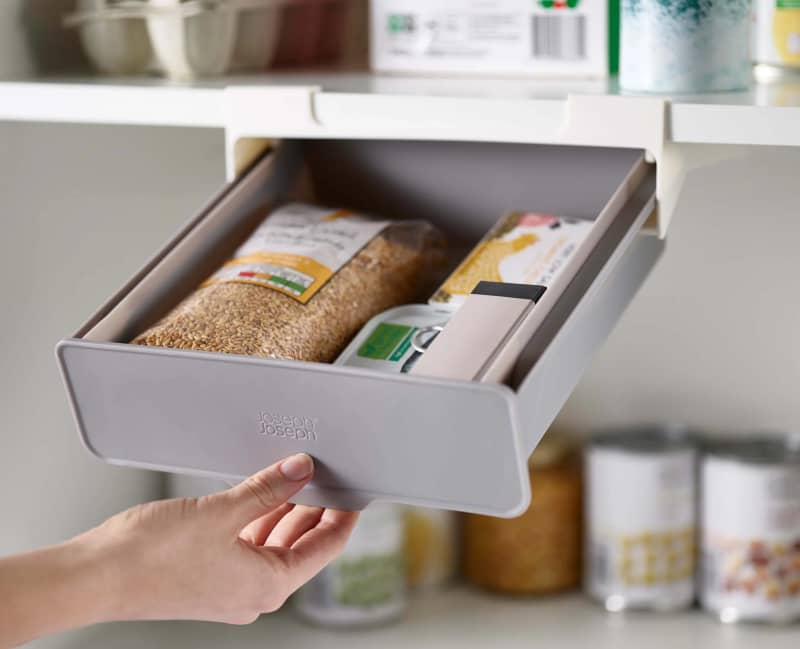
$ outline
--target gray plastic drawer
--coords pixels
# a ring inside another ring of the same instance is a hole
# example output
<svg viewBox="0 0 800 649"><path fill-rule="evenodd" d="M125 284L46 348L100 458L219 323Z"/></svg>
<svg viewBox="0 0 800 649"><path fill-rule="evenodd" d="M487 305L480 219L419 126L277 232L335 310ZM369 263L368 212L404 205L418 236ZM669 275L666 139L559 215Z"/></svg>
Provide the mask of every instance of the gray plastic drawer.
<svg viewBox="0 0 800 649"><path fill-rule="evenodd" d="M576 384L595 349L602 343L662 250L664 242L640 230L654 208L655 173L640 151L493 143L295 140L281 142L236 182L228 185L74 336L58 344L57 354L82 440L91 452L110 463L237 480L293 452L306 451L315 457L318 469L313 483L297 497L298 502L357 509L376 499L507 516L523 511L530 499L526 460ZM532 336L524 343L509 386L384 374L336 366L127 345L132 336L157 320L226 259L262 216L264 205L302 199L357 208L393 218L425 218L439 225L455 243L468 248L504 213L511 209L530 209L594 220L592 233L563 287L547 291L537 307L542 317Z"/></svg>

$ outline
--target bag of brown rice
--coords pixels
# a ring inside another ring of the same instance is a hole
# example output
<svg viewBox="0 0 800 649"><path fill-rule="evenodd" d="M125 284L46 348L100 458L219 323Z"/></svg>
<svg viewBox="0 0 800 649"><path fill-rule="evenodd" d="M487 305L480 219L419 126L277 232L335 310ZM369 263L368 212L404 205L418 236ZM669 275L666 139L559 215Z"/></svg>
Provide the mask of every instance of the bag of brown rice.
<svg viewBox="0 0 800 649"><path fill-rule="evenodd" d="M288 204L271 213L227 262L162 320L133 340L135 344L331 363L350 340L371 317L391 307L416 300L442 256L442 238L439 232L425 221L379 221L343 210L333 210L302 204Z"/></svg>

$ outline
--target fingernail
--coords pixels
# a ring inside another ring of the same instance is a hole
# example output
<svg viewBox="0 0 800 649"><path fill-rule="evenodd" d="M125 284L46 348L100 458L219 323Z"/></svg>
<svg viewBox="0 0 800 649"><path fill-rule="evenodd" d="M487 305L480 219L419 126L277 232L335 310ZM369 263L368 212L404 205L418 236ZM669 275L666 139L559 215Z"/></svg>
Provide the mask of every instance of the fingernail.
<svg viewBox="0 0 800 649"><path fill-rule="evenodd" d="M299 481L304 479L311 475L314 467L312 458L307 454L303 453L299 453L284 460L279 467L283 476L292 481Z"/></svg>

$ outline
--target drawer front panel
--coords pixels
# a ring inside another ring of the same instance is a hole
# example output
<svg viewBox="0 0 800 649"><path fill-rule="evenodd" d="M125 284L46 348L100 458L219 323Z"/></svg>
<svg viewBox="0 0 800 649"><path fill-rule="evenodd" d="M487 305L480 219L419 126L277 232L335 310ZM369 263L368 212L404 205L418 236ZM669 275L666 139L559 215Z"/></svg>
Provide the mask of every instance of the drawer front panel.
<svg viewBox="0 0 800 649"><path fill-rule="evenodd" d="M325 365L278 362L210 354L66 341L58 349L84 442L96 456L120 464L240 479L294 452L307 452L317 459L317 472L309 498L317 504L358 509L374 498L499 515L518 513L528 502L527 480L513 410L513 393L506 387L378 375Z"/></svg>

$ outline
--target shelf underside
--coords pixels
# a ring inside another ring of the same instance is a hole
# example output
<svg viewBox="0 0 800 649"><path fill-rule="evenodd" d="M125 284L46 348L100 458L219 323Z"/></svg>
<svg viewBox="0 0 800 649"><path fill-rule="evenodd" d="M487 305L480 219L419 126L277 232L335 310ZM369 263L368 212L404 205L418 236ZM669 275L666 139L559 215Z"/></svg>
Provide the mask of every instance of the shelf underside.
<svg viewBox="0 0 800 649"><path fill-rule="evenodd" d="M270 88L303 87L316 89L313 112L320 123L336 126L337 120L354 112L368 120L392 119L396 111L418 121L439 119L450 105L456 125L465 107L479 111L488 125L502 120L510 129L519 128L519 139L525 140L525 124L545 126L534 130L533 138L547 137L549 124L554 129L566 119L570 97L623 97L613 81L556 81L385 76L367 73L306 73L232 77L180 85L153 78L52 77L0 82L0 119L11 120L224 128L229 125L225 88ZM800 146L800 83L788 81L755 85L745 92L675 97L670 100L666 139L679 143L702 143ZM607 128L599 111L597 129ZM428 126L453 128L453 124L438 125L432 122Z"/></svg>

